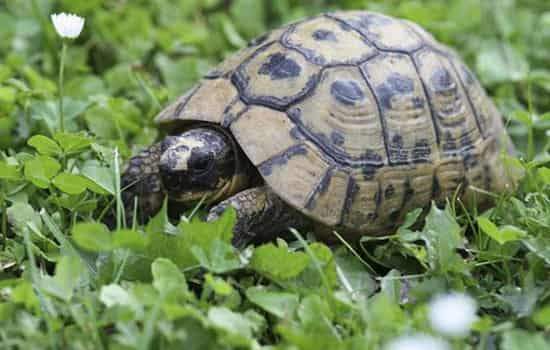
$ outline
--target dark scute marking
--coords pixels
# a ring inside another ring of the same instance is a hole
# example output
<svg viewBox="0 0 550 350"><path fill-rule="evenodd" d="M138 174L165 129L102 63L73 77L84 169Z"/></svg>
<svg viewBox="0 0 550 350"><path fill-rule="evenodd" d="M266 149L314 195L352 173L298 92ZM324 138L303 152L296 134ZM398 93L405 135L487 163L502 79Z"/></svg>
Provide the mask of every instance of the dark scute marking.
<svg viewBox="0 0 550 350"><path fill-rule="evenodd" d="M338 23L340 28L343 30L348 32L353 30L353 28L351 24L346 22L340 21L339 19Z"/></svg>
<svg viewBox="0 0 550 350"><path fill-rule="evenodd" d="M293 60L289 58L282 53L276 53L269 56L267 62L263 63L258 72L260 74L265 75L269 75L272 80L279 80L291 78L299 76L301 72L301 67Z"/></svg>
<svg viewBox="0 0 550 350"><path fill-rule="evenodd" d="M294 121L299 122L302 114L302 112L301 108L297 107L294 107L290 109L289 108L288 113L289 117Z"/></svg>
<svg viewBox="0 0 550 350"><path fill-rule="evenodd" d="M266 40L269 36L271 32L268 32L260 36L249 41L247 46L250 47L257 46L265 42Z"/></svg>
<svg viewBox="0 0 550 350"><path fill-rule="evenodd" d="M474 143L473 144L473 140L472 140L469 132L465 131L461 134L460 141L461 147L465 149L472 148Z"/></svg>
<svg viewBox="0 0 550 350"><path fill-rule="evenodd" d="M403 205L404 205L411 199L414 194L414 190L411 186L410 183L411 182L407 179L404 184L404 190L403 201Z"/></svg>
<svg viewBox="0 0 550 350"><path fill-rule="evenodd" d="M392 73L386 80L385 82L377 86L376 90L380 100L383 107L387 109L391 109L391 100L393 96L408 94L414 91L414 81L410 78L397 73Z"/></svg>
<svg viewBox="0 0 550 350"><path fill-rule="evenodd" d="M331 93L333 97L341 103L347 105L354 105L363 100L365 96L360 86L356 81L352 80L338 80L333 82L331 86Z"/></svg>
<svg viewBox="0 0 550 350"><path fill-rule="evenodd" d="M432 187L432 198L436 199L440 196L441 192L441 189L438 178L437 176L433 176Z"/></svg>
<svg viewBox="0 0 550 350"><path fill-rule="evenodd" d="M450 95L455 93L457 88L456 84L453 78L449 72L446 68L440 67L433 72L430 79L431 85L436 93L438 93L446 95Z"/></svg>
<svg viewBox="0 0 550 350"><path fill-rule="evenodd" d="M326 192L327 190L333 174L333 168L329 168L324 174L315 188L310 195L306 203L305 207L310 210L314 209L316 205L316 199L320 195Z"/></svg>
<svg viewBox="0 0 550 350"><path fill-rule="evenodd" d="M372 150L368 149L361 158L367 163L362 167L362 173L365 180L369 180L373 179L373 178L376 173L377 169L383 165L383 161L381 156Z"/></svg>
<svg viewBox="0 0 550 350"><path fill-rule="evenodd" d="M369 212L368 214L367 212L366 218L368 222L373 222L378 218L378 214L374 212Z"/></svg>
<svg viewBox="0 0 550 350"><path fill-rule="evenodd" d="M476 166L479 162L477 155L473 153L469 150L463 152L463 161L465 170L468 170Z"/></svg>
<svg viewBox="0 0 550 350"><path fill-rule="evenodd" d="M336 35L331 31L320 29L312 33L312 37L316 40L319 41L329 41L336 42L337 40Z"/></svg>
<svg viewBox="0 0 550 350"><path fill-rule="evenodd" d="M339 132L334 130L334 131L331 132L330 137L331 140L333 144L340 146L344 144L345 140L345 139L342 133Z"/></svg>
<svg viewBox="0 0 550 350"><path fill-rule="evenodd" d="M400 212L401 211L393 209L389 214L388 217L391 223L392 222L397 222L399 218L400 214Z"/></svg>
<svg viewBox="0 0 550 350"><path fill-rule="evenodd" d="M456 151L457 149L457 145L456 141L453 137L452 133L450 131L446 131L444 135L443 145L442 145L444 153L445 152L449 152Z"/></svg>
<svg viewBox="0 0 550 350"><path fill-rule="evenodd" d="M411 153L413 163L421 163L428 162L430 161L431 149L430 145L427 139L421 139L417 141L416 140L415 146L412 151L412 155Z"/></svg>
<svg viewBox="0 0 550 350"><path fill-rule="evenodd" d="M418 96L414 96L413 99L413 104L414 108L420 109L418 108L423 108L425 104L425 102L424 98Z"/></svg>
<svg viewBox="0 0 550 350"><path fill-rule="evenodd" d="M271 175L274 167L281 166L287 163L289 159L297 155L303 155L307 154L307 149L305 145L299 144L300 145L295 145L289 148L280 154L274 156L270 158L259 164L258 169L263 176L267 176Z"/></svg>
<svg viewBox="0 0 550 350"><path fill-rule="evenodd" d="M384 197L387 199L391 198L395 193L395 189L393 185L391 184L389 184L386 188L384 192Z"/></svg>
<svg viewBox="0 0 550 350"><path fill-rule="evenodd" d="M403 139L401 135L397 134L394 134L389 145L389 156L391 161L395 163L408 163L408 151L404 149Z"/></svg>
<svg viewBox="0 0 550 350"><path fill-rule="evenodd" d="M222 70L215 68L216 69L209 70L203 77L203 78L208 79L216 79L221 77L225 74L224 73Z"/></svg>
<svg viewBox="0 0 550 350"><path fill-rule="evenodd" d="M342 212L341 218L344 219L344 217L349 216L349 213L351 209L352 204L356 195L359 190L359 187L356 182L354 178L350 176L348 182L346 191L346 195Z"/></svg>
<svg viewBox="0 0 550 350"><path fill-rule="evenodd" d="M305 137L302 132L301 132L297 126L295 126L290 130L290 134L293 139L298 140L304 140L305 138Z"/></svg>

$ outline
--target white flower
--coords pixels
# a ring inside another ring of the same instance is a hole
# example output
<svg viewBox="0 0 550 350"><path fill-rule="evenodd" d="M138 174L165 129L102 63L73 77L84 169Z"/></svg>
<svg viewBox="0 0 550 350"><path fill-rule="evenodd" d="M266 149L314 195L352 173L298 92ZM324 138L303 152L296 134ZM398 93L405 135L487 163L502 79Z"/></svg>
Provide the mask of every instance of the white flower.
<svg viewBox="0 0 550 350"><path fill-rule="evenodd" d="M402 336L393 340L385 346L385 350L449 350L451 349L448 343L441 339L437 338L424 334L418 333L420 334L415 334L406 336Z"/></svg>
<svg viewBox="0 0 550 350"><path fill-rule="evenodd" d="M52 14L51 19L58 34L63 38L68 38L73 39L79 36L82 30L84 25L85 19L76 15L72 14L61 13L59 14Z"/></svg>
<svg viewBox="0 0 550 350"><path fill-rule="evenodd" d="M456 293L449 293L451 294L441 295L436 297L430 302L429 307L428 315L432 328L439 333L449 336L465 336L469 333L471 326L477 319L476 313L477 307L475 300L466 294Z"/></svg>

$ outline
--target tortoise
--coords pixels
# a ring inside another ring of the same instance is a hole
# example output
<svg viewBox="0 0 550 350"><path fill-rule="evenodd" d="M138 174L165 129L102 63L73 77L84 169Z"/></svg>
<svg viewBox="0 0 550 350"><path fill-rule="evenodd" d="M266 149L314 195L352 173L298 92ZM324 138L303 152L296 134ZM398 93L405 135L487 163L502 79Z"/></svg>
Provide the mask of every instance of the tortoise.
<svg viewBox="0 0 550 350"><path fill-rule="evenodd" d="M299 228L315 223L321 232L340 231L346 239L354 240L364 235L386 234L402 221L408 211L459 194L463 199L485 201L477 192L501 192L513 187L514 179L507 172L499 155L515 150L503 128L501 116L475 77L454 51L438 42L418 24L372 12L343 11L321 14L272 31L258 38L205 75L197 85L166 108L155 119L168 134L165 138L131 159L122 179L124 201L131 210L136 197L141 220L159 211L166 195L177 213L204 198L210 209L207 220L215 220L229 205L236 209L237 221L234 231L234 243L238 245L279 236L290 227Z"/></svg>

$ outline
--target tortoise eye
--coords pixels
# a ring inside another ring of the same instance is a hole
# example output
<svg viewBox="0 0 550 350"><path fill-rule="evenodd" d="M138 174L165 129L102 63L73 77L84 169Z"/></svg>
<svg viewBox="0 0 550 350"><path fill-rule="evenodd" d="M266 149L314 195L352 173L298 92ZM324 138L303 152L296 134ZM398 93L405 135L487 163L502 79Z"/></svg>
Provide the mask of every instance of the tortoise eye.
<svg viewBox="0 0 550 350"><path fill-rule="evenodd" d="M204 154L198 157L191 157L189 167L192 171L200 173L204 172L210 169L213 165L214 158L213 157L211 153L207 153L209 154Z"/></svg>

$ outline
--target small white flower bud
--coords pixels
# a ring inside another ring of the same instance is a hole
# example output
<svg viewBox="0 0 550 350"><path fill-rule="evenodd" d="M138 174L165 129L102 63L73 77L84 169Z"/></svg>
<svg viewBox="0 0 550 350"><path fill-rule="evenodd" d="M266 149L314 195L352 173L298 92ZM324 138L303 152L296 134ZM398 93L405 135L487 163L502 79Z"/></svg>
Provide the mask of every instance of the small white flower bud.
<svg viewBox="0 0 550 350"><path fill-rule="evenodd" d="M476 321L477 317L476 315L477 307L475 300L466 294L456 293L449 293L451 294L441 295L436 297L430 302L428 314L429 320L433 329L441 334L449 336L462 337L468 335L472 324Z"/></svg>
<svg viewBox="0 0 550 350"><path fill-rule="evenodd" d="M402 336L393 340L385 346L385 350L449 350L451 349L448 343L441 339L437 338L424 334L417 334Z"/></svg>
<svg viewBox="0 0 550 350"><path fill-rule="evenodd" d="M56 32L63 38L68 38L72 39L77 38L80 34L82 30L84 25L85 19L76 15L72 14L61 13L59 14L52 14L51 19L54 25Z"/></svg>

